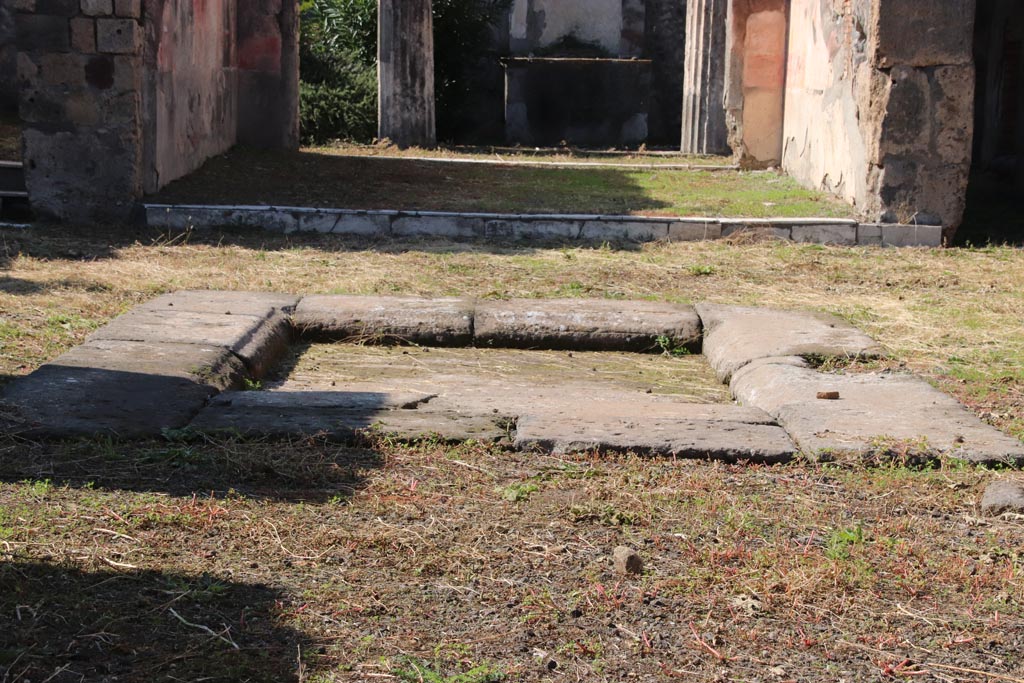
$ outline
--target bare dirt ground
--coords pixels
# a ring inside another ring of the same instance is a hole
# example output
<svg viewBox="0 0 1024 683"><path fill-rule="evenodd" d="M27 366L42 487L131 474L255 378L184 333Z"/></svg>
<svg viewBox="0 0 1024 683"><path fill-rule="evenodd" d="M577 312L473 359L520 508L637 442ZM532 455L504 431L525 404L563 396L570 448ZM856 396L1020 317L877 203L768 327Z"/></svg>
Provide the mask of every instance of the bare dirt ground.
<svg viewBox="0 0 1024 683"><path fill-rule="evenodd" d="M896 460L759 467L592 455L564 458L510 452L478 444L400 444L373 433L355 447L312 439L289 442L202 438L171 431L158 441L131 444L105 438L48 445L0 435L0 670L8 681L284 681L663 681L1024 681L1024 524L1019 517L981 518L976 503L987 482L1021 474L968 468L952 461L923 471ZM190 287L287 291L514 297L587 296L770 305L836 312L875 336L902 363L963 400L988 422L1024 438L1024 253L1016 249L928 250L839 249L793 244L656 244L634 249L340 240L223 233L200 235L40 228L31 232L0 231L0 383L33 370L124 310L160 292ZM641 575L618 575L611 565L612 550L621 543L636 548L646 565ZM328 362L313 353L294 363L300 377L304 362Z"/></svg>

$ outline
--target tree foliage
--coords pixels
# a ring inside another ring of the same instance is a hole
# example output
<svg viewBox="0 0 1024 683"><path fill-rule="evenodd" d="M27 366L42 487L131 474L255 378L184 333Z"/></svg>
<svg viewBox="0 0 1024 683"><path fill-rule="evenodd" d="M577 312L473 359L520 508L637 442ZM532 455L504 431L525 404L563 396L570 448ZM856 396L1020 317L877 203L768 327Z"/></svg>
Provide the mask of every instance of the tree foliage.
<svg viewBox="0 0 1024 683"><path fill-rule="evenodd" d="M302 133L305 142L323 142L330 139L369 141L373 138L376 119L377 0L302 0L302 32L300 44ZM492 29L505 13L512 0L433 0L435 47L435 87L439 135L451 138L469 94L465 73L487 54L492 43Z"/></svg>

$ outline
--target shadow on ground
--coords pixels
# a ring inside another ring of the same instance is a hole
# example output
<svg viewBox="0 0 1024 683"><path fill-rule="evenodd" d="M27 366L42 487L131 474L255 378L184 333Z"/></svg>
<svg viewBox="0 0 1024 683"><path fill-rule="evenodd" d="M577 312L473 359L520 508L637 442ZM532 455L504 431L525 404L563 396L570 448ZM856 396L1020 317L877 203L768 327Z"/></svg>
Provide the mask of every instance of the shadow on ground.
<svg viewBox="0 0 1024 683"><path fill-rule="evenodd" d="M637 183L634 171L610 168L590 169L518 167L496 164L475 164L420 161L408 158L380 157L347 157L306 151L286 153L237 148L206 163L200 170L167 186L150 199L158 203L306 206L359 209L474 211L524 213L580 213L579 209L567 211L567 206L587 208L585 213L620 214L669 208L669 203L652 197Z"/></svg>
<svg viewBox="0 0 1024 683"><path fill-rule="evenodd" d="M0 678L5 681L48 681L52 683L73 683L98 680L147 683L157 680L289 681L299 678L300 653L309 649L302 633L281 625L279 591L264 585L152 571L86 571L36 562L4 561L0 567L0 655Z"/></svg>
<svg viewBox="0 0 1024 683"><path fill-rule="evenodd" d="M973 173L969 183L966 210L963 223L956 236L955 246L972 246L999 245L1024 246L1024 193L1015 187L1010 179L993 171Z"/></svg>

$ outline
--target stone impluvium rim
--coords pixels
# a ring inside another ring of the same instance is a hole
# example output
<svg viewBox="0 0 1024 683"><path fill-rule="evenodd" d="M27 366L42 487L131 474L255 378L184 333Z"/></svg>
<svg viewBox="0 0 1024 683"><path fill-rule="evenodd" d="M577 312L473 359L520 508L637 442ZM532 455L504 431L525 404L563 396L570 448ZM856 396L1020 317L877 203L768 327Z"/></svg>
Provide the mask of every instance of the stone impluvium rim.
<svg viewBox="0 0 1024 683"><path fill-rule="evenodd" d="M100 434L146 438L174 428L265 435L324 434L348 439L370 428L410 439L433 435L452 440L502 441L518 449L556 451L609 450L735 461L779 462L800 454L869 453L881 437L927 444L935 452L975 462L1024 463L1024 444L981 421L953 399L912 375L880 372L824 373L810 366L805 357L878 357L883 350L868 336L835 317L811 313L701 304L695 307L664 303L582 299L485 301L456 298L433 299L187 291L162 296L135 308L94 333L86 342L5 388L6 426L40 438ZM459 378L459 386L426 395L392 390L375 383L342 383L331 391L237 391L277 364L296 337L318 340L399 340L417 345L642 352L671 347L703 355L740 405L694 404L677 398L611 390L583 395L572 385L517 401L500 401L501 387L477 385L472 376Z"/></svg>

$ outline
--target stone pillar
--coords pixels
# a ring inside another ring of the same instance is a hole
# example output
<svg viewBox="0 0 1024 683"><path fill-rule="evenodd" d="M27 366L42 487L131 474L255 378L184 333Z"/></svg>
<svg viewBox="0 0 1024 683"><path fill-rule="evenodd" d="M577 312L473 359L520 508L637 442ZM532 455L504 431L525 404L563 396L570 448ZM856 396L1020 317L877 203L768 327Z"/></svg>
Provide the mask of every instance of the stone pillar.
<svg viewBox="0 0 1024 683"><path fill-rule="evenodd" d="M263 148L293 150L299 148L299 13L297 0L237 0L238 139L238 143Z"/></svg>
<svg viewBox="0 0 1024 683"><path fill-rule="evenodd" d="M685 47L681 152L691 154L726 154L729 150L724 101L726 50L726 23L728 0L688 0L687 7Z"/></svg>
<svg viewBox="0 0 1024 683"><path fill-rule="evenodd" d="M428 0L381 0L378 4L378 138L387 138L401 147L413 146L432 147L436 145L432 1Z"/></svg>
<svg viewBox="0 0 1024 683"><path fill-rule="evenodd" d="M34 211L40 218L73 222L118 222L128 220L142 191L142 55L143 49L142 6L140 0L69 0L59 1L23 0L14 4L18 52L19 107L23 122L24 162L27 188Z"/></svg>

